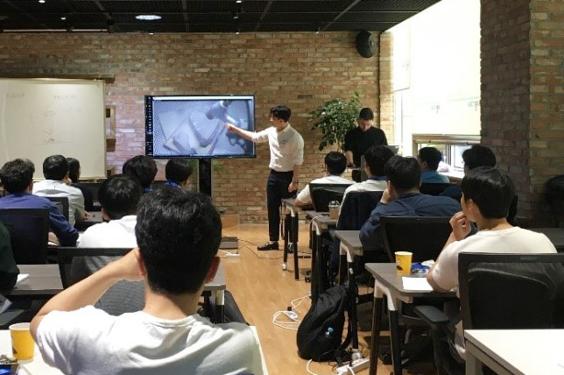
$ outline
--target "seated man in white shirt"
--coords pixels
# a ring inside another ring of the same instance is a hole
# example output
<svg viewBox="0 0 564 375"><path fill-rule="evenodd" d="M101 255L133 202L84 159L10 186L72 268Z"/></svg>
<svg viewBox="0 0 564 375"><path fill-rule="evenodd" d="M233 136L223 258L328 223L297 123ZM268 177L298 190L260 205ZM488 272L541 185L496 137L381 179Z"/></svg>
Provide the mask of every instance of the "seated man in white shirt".
<svg viewBox="0 0 564 375"><path fill-rule="evenodd" d="M61 155L52 155L45 159L43 165L43 172L45 180L33 184L33 194L46 197L64 197L68 198L69 206L69 223L74 226L76 221L80 221L86 218L86 214L84 206L84 198L81 190L68 184L68 173L69 169L67 159Z"/></svg>
<svg viewBox="0 0 564 375"><path fill-rule="evenodd" d="M341 177L341 176L345 171L347 163L345 155L339 152L331 151L324 158L326 176L312 180L311 183L328 184L352 184L354 181ZM295 205L299 207L303 207L311 205L312 201L308 184L300 191L295 200Z"/></svg>
<svg viewBox="0 0 564 375"><path fill-rule="evenodd" d="M508 176L494 167L478 167L467 172L461 183L462 195L461 201L462 211L455 214L450 221L452 232L436 262L427 275L427 279L433 288L440 291L457 290L459 285L458 274L458 255L462 252L528 253L556 253L555 247L545 235L513 226L507 222L506 217L514 195L514 185ZM464 358L464 344L461 323L458 323L456 329L455 346L460 356ZM469 236L471 228L470 222L476 223L478 230L476 234Z"/></svg>
<svg viewBox="0 0 564 375"><path fill-rule="evenodd" d="M263 374L259 344L251 328L243 324L233 323L214 325L196 313L199 299L206 281L212 280L218 268L220 259L217 255L221 237L221 220L209 198L201 194L186 192L179 189L163 188L144 195L140 203L137 218L136 234L139 247L118 260L109 264L91 276L63 291L47 302L31 322L31 331L45 361L68 374L196 374L235 374L244 373ZM144 281L146 293L146 302L143 311L113 316L91 306L105 291L119 280Z"/></svg>
<svg viewBox="0 0 564 375"><path fill-rule="evenodd" d="M124 175L113 175L100 185L98 195L101 206L102 216L105 222L91 226L80 236L77 247L84 248L86 253L89 248L133 248L137 246L135 231L137 206L143 194L143 190L140 184L134 178ZM133 282L121 281L108 290L97 302L96 306L113 315L119 315L126 312L140 311L144 304L144 291L142 282ZM71 270L71 280L82 280L117 258L105 256L74 258Z"/></svg>

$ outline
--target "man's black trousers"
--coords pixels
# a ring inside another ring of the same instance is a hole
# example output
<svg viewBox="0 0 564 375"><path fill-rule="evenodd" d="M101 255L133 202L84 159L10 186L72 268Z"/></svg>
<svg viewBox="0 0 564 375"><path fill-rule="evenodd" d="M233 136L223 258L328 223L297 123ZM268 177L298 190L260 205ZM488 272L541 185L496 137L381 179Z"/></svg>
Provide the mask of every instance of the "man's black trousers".
<svg viewBox="0 0 564 375"><path fill-rule="evenodd" d="M293 171L285 172L278 172L271 169L267 183L267 203L269 226L269 233L270 241L278 241L280 235L279 231L280 225L280 208L282 199L295 197L296 192L288 192L288 187L292 180L293 176Z"/></svg>

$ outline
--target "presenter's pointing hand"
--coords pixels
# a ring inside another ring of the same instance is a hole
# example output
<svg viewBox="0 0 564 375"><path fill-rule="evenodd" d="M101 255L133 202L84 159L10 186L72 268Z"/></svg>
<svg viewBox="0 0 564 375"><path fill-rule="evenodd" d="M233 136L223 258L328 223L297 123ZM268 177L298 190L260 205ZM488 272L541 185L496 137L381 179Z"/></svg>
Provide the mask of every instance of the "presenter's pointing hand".
<svg viewBox="0 0 564 375"><path fill-rule="evenodd" d="M238 128L234 125L230 123L226 123L225 126L228 132L232 133L236 133L236 132Z"/></svg>

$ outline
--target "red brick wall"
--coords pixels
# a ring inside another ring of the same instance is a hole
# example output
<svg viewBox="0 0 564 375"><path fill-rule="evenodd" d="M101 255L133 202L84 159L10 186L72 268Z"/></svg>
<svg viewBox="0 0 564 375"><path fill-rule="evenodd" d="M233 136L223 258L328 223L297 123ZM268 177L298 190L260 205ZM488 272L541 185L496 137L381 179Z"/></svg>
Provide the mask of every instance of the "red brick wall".
<svg viewBox="0 0 564 375"><path fill-rule="evenodd" d="M318 152L318 134L311 129L307 114L325 101L337 97L349 98L355 90L361 94L362 105L375 107L378 93L377 72L377 60L360 58L354 47L355 33L273 33L211 34L90 34L0 34L0 70L5 74L36 74L45 76L67 74L90 74L115 75L115 83L106 86L106 104L116 106L117 138L115 152L107 153L107 164L119 171L123 162L130 157L144 152L144 124L143 95L184 94L254 94L256 99L257 128L262 130L267 122L268 109L274 104L287 104L293 111L291 122L301 133L305 140L305 164L302 170L301 180L305 182L321 173L322 158L326 151ZM228 212L240 213L242 221L264 221L266 217L265 202L265 186L268 169L268 145L259 145L256 159L217 161L214 185L214 198L218 206L229 208Z"/></svg>

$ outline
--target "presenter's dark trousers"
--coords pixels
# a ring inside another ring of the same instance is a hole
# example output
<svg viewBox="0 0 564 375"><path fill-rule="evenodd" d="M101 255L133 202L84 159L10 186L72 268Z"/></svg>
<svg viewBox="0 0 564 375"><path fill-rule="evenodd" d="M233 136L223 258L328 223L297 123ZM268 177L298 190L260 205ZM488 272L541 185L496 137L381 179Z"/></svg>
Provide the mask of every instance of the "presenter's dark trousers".
<svg viewBox="0 0 564 375"><path fill-rule="evenodd" d="M279 231L280 227L280 212L281 200L287 198L291 198L296 196L296 192L288 192L288 187L293 177L293 171L285 172L278 172L271 169L267 183L267 203L269 226L269 233L270 241L278 241L280 235Z"/></svg>

